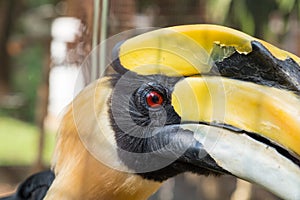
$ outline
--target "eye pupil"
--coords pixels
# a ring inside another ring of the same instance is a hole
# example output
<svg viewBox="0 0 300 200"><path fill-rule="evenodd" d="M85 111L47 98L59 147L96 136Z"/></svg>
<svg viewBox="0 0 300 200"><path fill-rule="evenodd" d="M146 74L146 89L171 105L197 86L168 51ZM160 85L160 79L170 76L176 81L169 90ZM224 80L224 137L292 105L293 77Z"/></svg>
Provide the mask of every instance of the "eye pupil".
<svg viewBox="0 0 300 200"><path fill-rule="evenodd" d="M160 100L158 96L152 96L152 102L157 104L159 101Z"/></svg>
<svg viewBox="0 0 300 200"><path fill-rule="evenodd" d="M148 106L153 108L161 106L163 103L163 96L159 93L155 91L152 91L148 93L146 97L146 99Z"/></svg>

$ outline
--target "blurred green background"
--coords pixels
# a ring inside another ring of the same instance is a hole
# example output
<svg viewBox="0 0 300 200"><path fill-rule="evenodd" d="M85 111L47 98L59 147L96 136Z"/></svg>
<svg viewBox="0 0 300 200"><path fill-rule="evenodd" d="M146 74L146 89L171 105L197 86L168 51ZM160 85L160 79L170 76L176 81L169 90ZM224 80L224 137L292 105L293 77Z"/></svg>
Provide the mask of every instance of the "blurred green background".
<svg viewBox="0 0 300 200"><path fill-rule="evenodd" d="M37 155L38 145L38 133L39 133L38 129L35 125L18 120L8 116L4 117L0 117L0 136L1 140L0 151L0 159L1 157L0 164L1 166L22 165L31 165L35 162ZM43 160L47 163L50 161L54 143L55 141L54 133L48 132L47 131L45 140L47 141L45 145L45 152L43 156Z"/></svg>

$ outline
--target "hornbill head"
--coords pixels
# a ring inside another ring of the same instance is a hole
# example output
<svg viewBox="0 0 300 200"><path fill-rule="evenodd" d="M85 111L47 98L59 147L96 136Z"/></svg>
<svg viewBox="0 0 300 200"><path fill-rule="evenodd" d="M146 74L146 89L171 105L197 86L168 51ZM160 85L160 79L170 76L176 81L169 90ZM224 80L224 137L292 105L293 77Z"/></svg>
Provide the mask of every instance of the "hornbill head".
<svg viewBox="0 0 300 200"><path fill-rule="evenodd" d="M263 186L275 194L286 199L300 199L300 75L299 58L262 41L235 30L215 25L189 25L161 29L142 34L118 44L113 51L113 61L103 76L80 93L69 107L62 124L53 161L53 167L56 177L45 199L83 199L142 199L146 199L159 188L161 182L182 172L192 172L202 175L217 174L229 174Z"/></svg>

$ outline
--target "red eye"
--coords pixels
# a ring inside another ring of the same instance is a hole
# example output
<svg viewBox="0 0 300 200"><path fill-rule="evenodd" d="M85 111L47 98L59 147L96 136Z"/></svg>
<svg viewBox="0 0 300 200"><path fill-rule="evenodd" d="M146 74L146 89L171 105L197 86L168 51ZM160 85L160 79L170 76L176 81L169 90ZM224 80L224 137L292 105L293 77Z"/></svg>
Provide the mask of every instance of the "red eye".
<svg viewBox="0 0 300 200"><path fill-rule="evenodd" d="M154 108L158 107L162 105L164 100L162 94L159 93L155 91L151 91L147 94L146 99L146 101L149 107Z"/></svg>

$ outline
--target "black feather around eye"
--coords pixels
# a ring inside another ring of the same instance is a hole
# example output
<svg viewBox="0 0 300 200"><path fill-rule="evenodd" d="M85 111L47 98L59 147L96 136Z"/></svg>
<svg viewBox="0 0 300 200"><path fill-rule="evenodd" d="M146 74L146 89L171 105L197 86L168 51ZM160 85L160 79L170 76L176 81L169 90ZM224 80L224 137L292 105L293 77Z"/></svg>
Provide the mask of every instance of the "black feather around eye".
<svg viewBox="0 0 300 200"><path fill-rule="evenodd" d="M112 82L114 90L112 94L109 107L113 108L110 110L111 116L111 124L116 132L122 131L122 135L129 134L138 137L148 137L147 134L150 133L149 129L160 127L169 124L180 123L180 118L174 110L173 106L171 104L171 93L174 86L182 77L168 77L160 75L142 76L129 72ZM160 106L150 108L147 104L147 94L154 91L158 93L164 98Z"/></svg>

